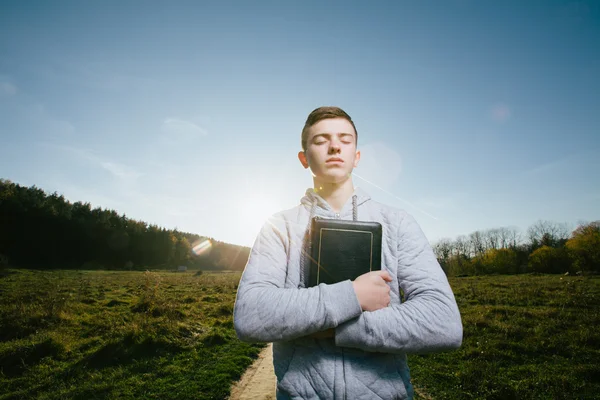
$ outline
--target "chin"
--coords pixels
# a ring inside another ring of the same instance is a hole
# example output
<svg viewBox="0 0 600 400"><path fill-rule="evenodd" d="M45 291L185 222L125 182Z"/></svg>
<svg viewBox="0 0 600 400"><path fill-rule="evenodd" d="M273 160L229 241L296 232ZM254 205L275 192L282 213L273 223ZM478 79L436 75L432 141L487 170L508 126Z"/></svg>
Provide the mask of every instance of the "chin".
<svg viewBox="0 0 600 400"><path fill-rule="evenodd" d="M349 179L349 175L347 174L338 174L340 175L335 174L337 175L332 175L324 176L322 179L323 183L336 184L342 183Z"/></svg>

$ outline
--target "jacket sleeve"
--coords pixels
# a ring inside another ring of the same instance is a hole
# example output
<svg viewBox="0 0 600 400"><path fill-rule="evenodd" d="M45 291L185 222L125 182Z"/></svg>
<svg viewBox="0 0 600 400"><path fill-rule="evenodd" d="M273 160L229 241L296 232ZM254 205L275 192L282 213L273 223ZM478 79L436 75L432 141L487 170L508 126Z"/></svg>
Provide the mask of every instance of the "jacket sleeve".
<svg viewBox="0 0 600 400"><path fill-rule="evenodd" d="M239 284L234 307L234 328L239 340L251 342L269 342L290 340L335 327L342 323L358 316L362 311L350 279L331 285L324 284L309 288L284 288L288 266L288 245L285 224L282 219L271 217L259 232L251 251Z"/></svg>
<svg viewBox="0 0 600 400"><path fill-rule="evenodd" d="M373 352L404 353L425 353L460 348L463 331L461 317L452 291L445 274L438 262L422 230L411 215L403 212L404 216L399 225L397 254L398 258L397 276L399 284L405 295L405 302L401 304L399 298L393 299L391 306L371 312L364 312L358 317L338 326L335 333L335 342L337 346L351 347Z"/></svg>

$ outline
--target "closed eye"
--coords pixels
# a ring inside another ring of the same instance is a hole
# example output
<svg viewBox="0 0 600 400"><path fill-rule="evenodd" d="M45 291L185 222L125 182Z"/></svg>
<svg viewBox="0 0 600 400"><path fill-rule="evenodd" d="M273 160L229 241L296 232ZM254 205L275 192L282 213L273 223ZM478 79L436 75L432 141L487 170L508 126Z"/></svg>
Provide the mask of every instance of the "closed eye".
<svg viewBox="0 0 600 400"><path fill-rule="evenodd" d="M328 142L331 135L329 134L320 134L315 136L313 140L313 144L318 145L324 144ZM354 136L349 134L339 134L338 136L340 139L341 143L346 144L353 144L354 142Z"/></svg>

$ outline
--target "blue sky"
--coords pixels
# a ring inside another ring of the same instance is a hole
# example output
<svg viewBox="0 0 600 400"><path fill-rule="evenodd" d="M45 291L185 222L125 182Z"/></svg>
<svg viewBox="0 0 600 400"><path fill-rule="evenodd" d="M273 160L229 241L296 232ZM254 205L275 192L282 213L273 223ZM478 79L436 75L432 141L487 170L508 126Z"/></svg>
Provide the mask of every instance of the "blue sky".
<svg viewBox="0 0 600 400"><path fill-rule="evenodd" d="M309 112L321 105L340 105L356 122L362 159L353 182L368 191L375 200L405 209L417 219L430 241L503 226L518 227L522 232L539 219L571 224L600 219L600 3L593 1L446 1L315 2L79 1L3 1L0 6L0 177L19 183L61 193L71 201L88 201L136 219L250 246L263 220L273 212L295 206L313 180L297 159L301 129Z"/></svg>

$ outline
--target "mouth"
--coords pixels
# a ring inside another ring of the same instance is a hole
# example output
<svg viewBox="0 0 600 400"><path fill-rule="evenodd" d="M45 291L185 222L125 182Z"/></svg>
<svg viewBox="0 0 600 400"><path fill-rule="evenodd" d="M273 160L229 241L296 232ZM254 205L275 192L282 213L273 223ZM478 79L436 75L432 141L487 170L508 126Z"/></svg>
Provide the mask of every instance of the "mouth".
<svg viewBox="0 0 600 400"><path fill-rule="evenodd" d="M326 163L343 163L343 160L340 158L331 158L327 160Z"/></svg>

